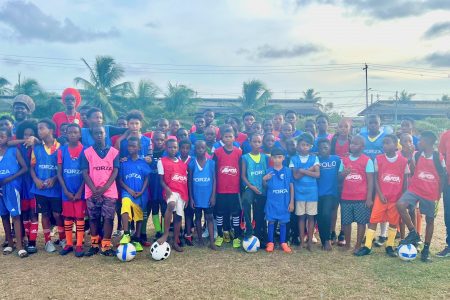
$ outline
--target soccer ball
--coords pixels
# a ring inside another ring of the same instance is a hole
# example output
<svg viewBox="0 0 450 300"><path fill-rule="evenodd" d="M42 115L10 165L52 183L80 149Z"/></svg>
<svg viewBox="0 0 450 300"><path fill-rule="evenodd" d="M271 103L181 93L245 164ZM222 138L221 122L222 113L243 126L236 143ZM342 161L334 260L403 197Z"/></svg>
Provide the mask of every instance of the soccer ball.
<svg viewBox="0 0 450 300"><path fill-rule="evenodd" d="M167 259L170 255L171 251L171 248L169 244L170 243L164 242L161 246L158 242L154 242L150 248L150 253L153 259L159 261Z"/></svg>
<svg viewBox="0 0 450 300"><path fill-rule="evenodd" d="M259 250L260 246L260 242L258 238L254 236L249 237L251 238L244 238L244 239L242 244L245 251L251 253L256 252Z"/></svg>
<svg viewBox="0 0 450 300"><path fill-rule="evenodd" d="M136 255L136 249L134 245L130 243L122 245L119 245L116 251L116 255L118 259L124 262L130 261L134 259Z"/></svg>
<svg viewBox="0 0 450 300"><path fill-rule="evenodd" d="M417 255L417 250L414 245L410 244L406 244L408 245L401 245L398 249L398 255L401 260L407 261L411 261L415 259Z"/></svg>

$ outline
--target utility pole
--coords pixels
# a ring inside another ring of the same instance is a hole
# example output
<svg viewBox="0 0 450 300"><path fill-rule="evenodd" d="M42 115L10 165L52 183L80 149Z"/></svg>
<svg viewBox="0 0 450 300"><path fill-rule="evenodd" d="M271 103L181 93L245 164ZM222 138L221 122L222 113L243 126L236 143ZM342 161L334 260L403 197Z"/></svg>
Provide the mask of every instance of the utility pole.
<svg viewBox="0 0 450 300"><path fill-rule="evenodd" d="M398 117L397 112L398 114L398 91L396 91L395 98L395 118L394 122L395 120L394 126L395 124L395 130L397 127Z"/></svg>
<svg viewBox="0 0 450 300"><path fill-rule="evenodd" d="M371 94L371 98L370 105L374 104L373 103L373 94Z"/></svg>
<svg viewBox="0 0 450 300"><path fill-rule="evenodd" d="M368 96L368 66L365 62L365 67L362 69L365 70L365 79L366 89L365 87L366 93L366 107L367 109L369 105Z"/></svg>

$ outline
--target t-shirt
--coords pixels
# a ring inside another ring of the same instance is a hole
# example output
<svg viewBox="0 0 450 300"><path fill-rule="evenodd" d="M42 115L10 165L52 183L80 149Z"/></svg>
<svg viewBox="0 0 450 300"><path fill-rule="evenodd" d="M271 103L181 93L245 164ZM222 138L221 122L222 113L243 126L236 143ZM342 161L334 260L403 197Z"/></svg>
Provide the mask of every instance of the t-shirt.
<svg viewBox="0 0 450 300"><path fill-rule="evenodd" d="M361 156L355 157L352 155L343 159L340 167L339 172L343 172L344 168L351 169L351 172L344 178L341 199L346 200L353 200L358 201L366 199L368 190L367 183L367 173L373 173L374 171L373 161L367 156L363 154L359 155Z"/></svg>
<svg viewBox="0 0 450 300"><path fill-rule="evenodd" d="M177 192L180 196L183 201L188 201L189 199L188 195L187 178L187 165L180 160L176 158L163 157L158 162L158 174L163 176L163 179L165 183L170 189L173 192Z"/></svg>
<svg viewBox="0 0 450 300"><path fill-rule="evenodd" d="M318 193L319 197L324 196L332 195L336 197L338 196L338 177L339 169L341 165L341 159L336 155L331 155L327 158L323 157L319 157L320 167L320 176L317 180L318 188Z"/></svg>
<svg viewBox="0 0 450 300"><path fill-rule="evenodd" d="M292 173L290 169L286 167L281 168L283 169L277 170L270 168L267 171L267 173L274 173L271 179L267 181L267 200L265 206L265 214L266 220L271 221L278 221L284 223L289 222L290 218L290 213L288 209L290 201L290 185L293 181Z"/></svg>
<svg viewBox="0 0 450 300"><path fill-rule="evenodd" d="M307 175L303 175L300 179L294 179L295 201L314 202L318 200L318 193L317 182L316 178ZM313 166L320 165L320 163L317 156L311 154L304 156L299 155L292 157L288 168L297 169L308 169Z"/></svg>
<svg viewBox="0 0 450 300"><path fill-rule="evenodd" d="M80 142L76 147L72 148L67 145L61 147L58 151L57 156L58 164L60 164L62 169L62 176L64 180L65 185L68 191L73 194L76 194L79 190L84 181L83 179L81 167L80 168L81 162L81 154L83 147ZM63 201L68 201L67 197L63 191L61 191L61 196ZM84 199L84 195L82 195L82 199Z"/></svg>
<svg viewBox="0 0 450 300"><path fill-rule="evenodd" d="M262 179L265 174L269 164L269 159L267 155L259 153L260 154L254 155L251 153L247 153L242 156L242 160L246 167L246 176L251 185L255 186L259 191L263 192L263 188ZM246 187L243 181L242 184Z"/></svg>
<svg viewBox="0 0 450 300"><path fill-rule="evenodd" d="M363 151L364 154L368 156L371 160L374 160L377 155L384 153L383 148L383 139L386 134L385 131L381 131L378 135L374 137L370 137L368 133L369 132L363 133L361 133L365 140L365 147Z"/></svg>
<svg viewBox="0 0 450 300"><path fill-rule="evenodd" d="M53 115L52 119L56 126L56 136L59 137L61 133L60 128L63 123L73 123L78 124L82 129L83 125L83 124L80 113L76 111L74 116L70 116L65 113L67 112L62 111L58 112Z"/></svg>
<svg viewBox="0 0 450 300"><path fill-rule="evenodd" d="M136 192L140 192L144 185L145 180L148 176L150 172L150 168L146 162L142 159L133 160L129 156L127 160L120 164L119 175L122 181L132 190ZM137 199L130 195L125 188L121 188L121 192L122 198L126 197L130 198L133 202L138 205L142 208L145 208L148 201L148 189Z"/></svg>

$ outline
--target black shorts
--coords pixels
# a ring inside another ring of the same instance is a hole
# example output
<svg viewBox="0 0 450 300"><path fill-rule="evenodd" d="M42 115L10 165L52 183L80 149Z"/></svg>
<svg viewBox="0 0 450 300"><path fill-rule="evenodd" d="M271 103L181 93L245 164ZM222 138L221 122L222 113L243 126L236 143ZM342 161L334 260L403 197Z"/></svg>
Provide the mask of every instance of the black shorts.
<svg viewBox="0 0 450 300"><path fill-rule="evenodd" d="M349 225L355 222L361 225L365 225L369 223L371 214L371 209L366 206L366 201L364 200L357 201L351 200L341 200L341 225Z"/></svg>
<svg viewBox="0 0 450 300"><path fill-rule="evenodd" d="M186 216L190 217L193 217L194 215L194 210L189 204L188 202L188 205L185 207L184 212L185 218Z"/></svg>
<svg viewBox="0 0 450 300"><path fill-rule="evenodd" d="M56 198L48 197L40 195L35 195L37 207L37 212L47 216L49 216L53 213L62 213L62 202L61 198Z"/></svg>
<svg viewBox="0 0 450 300"><path fill-rule="evenodd" d="M219 216L223 216L227 214L232 215L240 215L241 210L241 206L239 196L239 194L217 194L216 197L215 213Z"/></svg>
<svg viewBox="0 0 450 300"><path fill-rule="evenodd" d="M195 217L196 219L200 219L201 221L202 216L202 212L205 216L208 215L212 215L213 213L213 208L211 207L207 208L196 208L194 209Z"/></svg>

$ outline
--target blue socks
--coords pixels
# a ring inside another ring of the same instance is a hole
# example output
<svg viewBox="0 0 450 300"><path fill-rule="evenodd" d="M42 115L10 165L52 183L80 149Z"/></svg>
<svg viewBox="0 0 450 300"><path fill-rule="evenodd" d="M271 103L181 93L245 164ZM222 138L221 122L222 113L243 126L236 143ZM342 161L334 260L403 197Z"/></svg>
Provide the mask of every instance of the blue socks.
<svg viewBox="0 0 450 300"><path fill-rule="evenodd" d="M282 243L286 243L286 239L287 225L286 223L280 223L280 244Z"/></svg>
<svg viewBox="0 0 450 300"><path fill-rule="evenodd" d="M274 238L275 224L273 222L269 222L268 225L268 242L272 243L274 242Z"/></svg>

